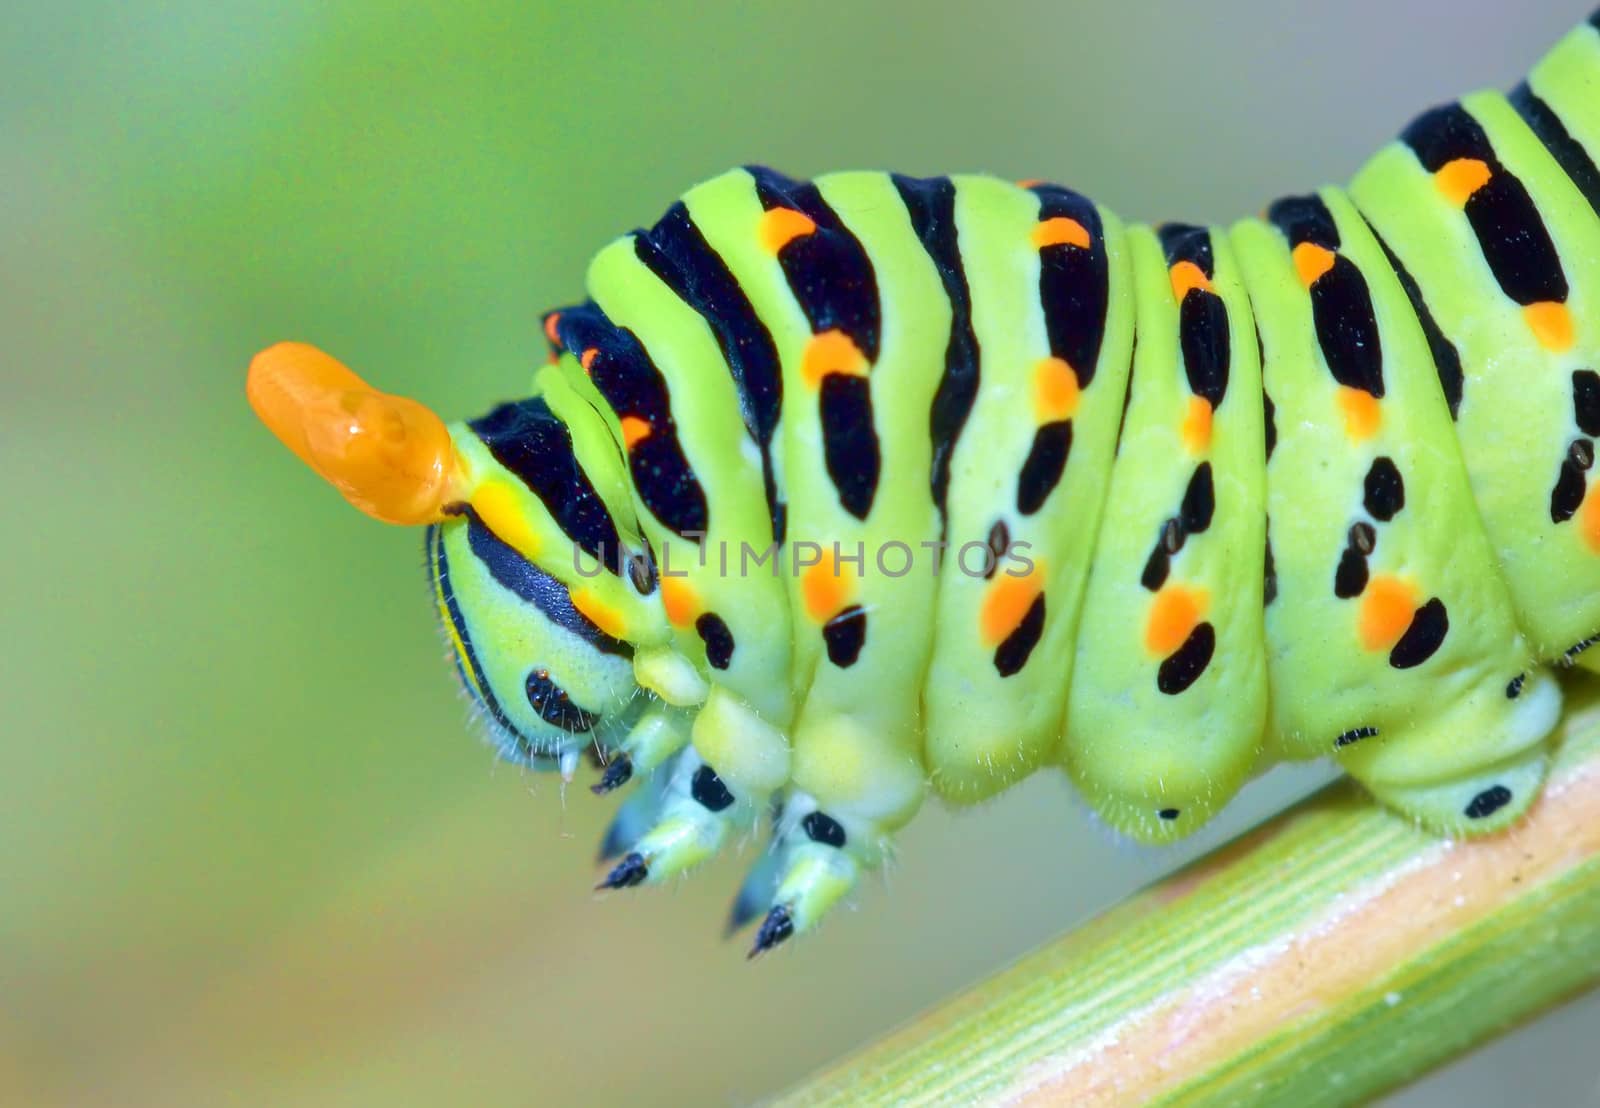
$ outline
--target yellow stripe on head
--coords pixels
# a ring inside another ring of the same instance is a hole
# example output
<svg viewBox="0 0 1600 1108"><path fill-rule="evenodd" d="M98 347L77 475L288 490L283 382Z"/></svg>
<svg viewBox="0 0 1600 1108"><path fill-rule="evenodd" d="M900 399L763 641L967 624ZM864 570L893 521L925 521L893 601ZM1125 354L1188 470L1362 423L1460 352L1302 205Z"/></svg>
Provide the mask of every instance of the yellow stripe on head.
<svg viewBox="0 0 1600 1108"><path fill-rule="evenodd" d="M530 562L536 562L543 545L517 497L505 481L488 479L481 482L473 492L470 500L471 506L486 527L503 542L515 550Z"/></svg>
<svg viewBox="0 0 1600 1108"><path fill-rule="evenodd" d="M602 599L593 588L584 588L571 591L570 595L574 607L606 634L617 639L627 639L626 623L620 610Z"/></svg>
<svg viewBox="0 0 1600 1108"><path fill-rule="evenodd" d="M432 572L434 587L434 597L441 624L445 630L462 676L476 695L482 697L482 691L461 636L450 611L449 603L443 591L443 581L439 571L439 560L442 554L443 533L436 533L433 541L439 545L439 550L430 552L433 560Z"/></svg>

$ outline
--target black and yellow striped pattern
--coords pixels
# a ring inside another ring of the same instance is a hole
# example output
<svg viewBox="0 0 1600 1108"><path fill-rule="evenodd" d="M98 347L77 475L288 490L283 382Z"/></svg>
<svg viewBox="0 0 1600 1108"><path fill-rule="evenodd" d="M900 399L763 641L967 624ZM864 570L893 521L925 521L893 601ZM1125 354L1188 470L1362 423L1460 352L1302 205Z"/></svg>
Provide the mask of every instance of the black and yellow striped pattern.
<svg viewBox="0 0 1600 1108"><path fill-rule="evenodd" d="M552 358L535 395L460 428L475 492L430 539L439 602L470 688L528 757L560 757L594 734L609 754L666 765L641 837L607 883L657 880L706 854L777 795L782 866L742 893L740 916L771 907L758 947L810 926L914 814L928 789L960 802L991 796L1045 764L1061 764L1108 822L1143 839L1177 838L1198 826L1275 759L1333 756L1384 800L1447 832L1503 827L1536 793L1561 695L1552 676L1600 635L1600 494L1592 478L1600 416L1600 36L1594 20L1567 37L1510 96L1484 92L1423 114L1342 189L1286 198L1233 228L1131 226L1069 189L1031 182L853 173L799 182L764 168L738 169L692 190L652 227L621 238L594 260L588 300L545 317ZM645 695L614 706L576 703L556 657L531 676L492 672L503 635L451 599L460 556L581 648L591 678L598 658L628 658ZM507 558L538 567L538 588L507 581ZM598 564L597 576L573 572L563 541Z"/></svg>

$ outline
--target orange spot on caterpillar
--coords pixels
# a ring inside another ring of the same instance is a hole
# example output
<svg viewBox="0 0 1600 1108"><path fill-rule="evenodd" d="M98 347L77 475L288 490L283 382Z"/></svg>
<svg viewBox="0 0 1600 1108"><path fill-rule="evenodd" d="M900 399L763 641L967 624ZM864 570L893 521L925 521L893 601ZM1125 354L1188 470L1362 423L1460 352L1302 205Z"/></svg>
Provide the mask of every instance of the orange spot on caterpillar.
<svg viewBox="0 0 1600 1108"><path fill-rule="evenodd" d="M1028 178L1015 182L1017 188L1024 189L1032 189L1044 183L1042 179L1034 178Z"/></svg>
<svg viewBox="0 0 1600 1108"><path fill-rule="evenodd" d="M1375 435L1381 424L1382 416L1380 402L1376 397L1362 389L1340 386L1336 394L1336 400L1343 414L1348 437L1354 441L1364 441Z"/></svg>
<svg viewBox="0 0 1600 1108"><path fill-rule="evenodd" d="M616 639L626 639L626 625L620 610L601 599L592 589L586 588L572 591L571 596L574 607L605 633Z"/></svg>
<svg viewBox="0 0 1600 1108"><path fill-rule="evenodd" d="M1600 482L1590 486L1581 507L1578 520L1580 531L1590 550L1595 553L1600 553Z"/></svg>
<svg viewBox="0 0 1600 1108"><path fill-rule="evenodd" d="M592 366L598 354L597 348L588 348L582 352L580 359L580 363L586 374L591 372Z"/></svg>
<svg viewBox="0 0 1600 1108"><path fill-rule="evenodd" d="M1195 288L1210 292L1215 291L1211 281L1197 264L1191 261L1183 260L1170 267L1169 276L1175 301L1181 304L1189 291Z"/></svg>
<svg viewBox="0 0 1600 1108"><path fill-rule="evenodd" d="M1566 304L1557 302L1538 302L1527 306L1523 309L1525 320L1542 346L1553 352L1563 352L1571 348L1574 342L1574 327L1571 314Z"/></svg>
<svg viewBox="0 0 1600 1108"><path fill-rule="evenodd" d="M852 591L852 579L844 575L831 551L824 550L820 561L805 568L801 578L801 588L807 614L814 623L823 624L836 615L848 604Z"/></svg>
<svg viewBox="0 0 1600 1108"><path fill-rule="evenodd" d="M1089 248L1091 241L1087 229L1077 220L1062 215L1043 220L1036 225L1032 233L1032 240L1035 247L1040 249L1057 245L1069 245L1085 249Z"/></svg>
<svg viewBox="0 0 1600 1108"><path fill-rule="evenodd" d="M691 586L681 577L663 575L660 579L660 584L663 607L669 623L678 628L688 628L698 618L700 605L698 598Z"/></svg>
<svg viewBox="0 0 1600 1108"><path fill-rule="evenodd" d="M1390 650L1405 632L1412 620L1418 605L1418 590L1409 583L1391 575L1381 575L1371 579L1363 593L1358 620L1358 633L1362 646L1369 651Z"/></svg>
<svg viewBox="0 0 1600 1108"><path fill-rule="evenodd" d="M760 220L759 235L762 244L769 253L776 255L787 245L795 239L813 234L817 228L816 223L801 211L785 208L774 208L764 212Z"/></svg>
<svg viewBox="0 0 1600 1108"><path fill-rule="evenodd" d="M1188 638L1205 614L1210 599L1206 590L1182 585L1168 585L1157 593L1150 607L1145 634L1145 646L1154 656L1165 657L1177 650Z"/></svg>
<svg viewBox="0 0 1600 1108"><path fill-rule="evenodd" d="M1445 198L1458 208L1463 207L1475 192L1489 182L1492 174L1488 165L1480 159L1458 158L1447 163L1435 173L1435 183Z"/></svg>
<svg viewBox="0 0 1600 1108"><path fill-rule="evenodd" d="M1303 242L1293 247L1292 256L1295 267L1303 286L1308 289L1322 276L1332 268L1336 255L1325 247L1309 242Z"/></svg>
<svg viewBox="0 0 1600 1108"><path fill-rule="evenodd" d="M635 445L651 433L651 428L648 422L642 418L630 415L622 417L619 422L625 448L631 451Z"/></svg>
<svg viewBox="0 0 1600 1108"><path fill-rule="evenodd" d="M557 346L561 345L558 328L561 313L557 312L546 317L543 327L544 333L550 343Z"/></svg>
<svg viewBox="0 0 1600 1108"><path fill-rule="evenodd" d="M1198 396L1191 396L1188 402L1186 413L1180 426L1180 434L1186 448L1192 454L1201 454L1208 450L1211 443L1213 424L1213 408L1205 398Z"/></svg>
<svg viewBox="0 0 1600 1108"><path fill-rule="evenodd" d="M543 545L539 536L533 529L529 517L508 484L499 480L485 480L473 491L470 500L473 509L486 527L504 542L530 561L537 561Z"/></svg>
<svg viewBox="0 0 1600 1108"><path fill-rule="evenodd" d="M812 335L802 355L801 376L806 385L813 389L819 388L823 377L832 374L865 376L869 368L867 360L851 338L841 330L832 329Z"/></svg>
<svg viewBox="0 0 1600 1108"><path fill-rule="evenodd" d="M1065 360L1058 357L1049 357L1039 361L1035 368L1035 388L1034 403L1037 422L1042 424L1071 419L1075 414L1080 398L1080 388L1077 374Z"/></svg>
<svg viewBox="0 0 1600 1108"><path fill-rule="evenodd" d="M1033 570L1021 578L998 572L993 580L980 610L979 623L980 635L986 646L993 647L1006 640L1019 626L1043 588L1042 568L1036 559Z"/></svg>

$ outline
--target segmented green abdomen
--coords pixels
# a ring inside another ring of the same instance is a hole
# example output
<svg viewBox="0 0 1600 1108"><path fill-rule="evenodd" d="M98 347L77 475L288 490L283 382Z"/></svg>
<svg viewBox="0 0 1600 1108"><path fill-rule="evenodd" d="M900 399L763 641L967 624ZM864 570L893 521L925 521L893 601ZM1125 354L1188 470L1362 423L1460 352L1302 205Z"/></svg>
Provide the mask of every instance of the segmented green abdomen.
<svg viewBox="0 0 1600 1108"><path fill-rule="evenodd" d="M1332 756L1386 802L1441 831L1491 830L1511 822L1537 793L1561 696L1548 664L1575 659L1600 633L1600 493L1591 488L1600 409L1600 151L1600 31L1591 23L1568 37L1510 98L1483 93L1423 115L1342 190L1286 198L1229 229L1131 226L1064 187L984 178L845 173L803 183L752 167L695 187L657 223L602 250L589 272L590 301L546 318L554 356L531 396L456 432L468 497L430 539L438 601L468 684L525 760L574 759L581 740L615 755L600 789L663 766L618 817L610 887L661 879L707 856L776 798L778 850L740 892L736 920L765 911L758 950L812 924L916 811L927 787L960 802L996 794L1045 763L1061 763L1102 818L1143 839L1175 838L1206 822L1252 774L1280 759Z"/></svg>
<svg viewBox="0 0 1600 1108"><path fill-rule="evenodd" d="M426 525L434 601L462 679L505 758L573 778L586 751L602 766L596 794L635 784L605 839L606 889L670 880L769 819L774 839L735 898L734 926L761 915L756 954L811 926L884 856L929 789L960 803L995 795L1046 763L1061 765L1104 821L1145 840L1187 835L1221 808L1247 778L1279 760L1332 756L1384 803L1447 834L1495 831L1517 819L1538 794L1562 701L1555 666L1600 664L1600 298L1600 12L1505 96L1483 92L1423 114L1342 189L1289 197L1231 228L1132 225L1056 184L856 172L799 182L762 168L737 169L691 190L652 227L621 237L593 260L588 301L545 317L552 355L526 396L451 428L418 401L384 394L324 351L280 342L252 359L245 394L268 429L356 507L387 523Z"/></svg>
<svg viewBox="0 0 1600 1108"><path fill-rule="evenodd" d="M1264 538L1263 417L1259 365L1249 302L1226 238L1202 228L1171 226L1156 235L1141 227L1130 233L1138 309L1132 380L1078 642L1063 750L1066 769L1098 810L1116 827L1147 838L1178 836L1205 821L1245 779L1255 762L1266 714L1267 685L1262 628Z"/></svg>
<svg viewBox="0 0 1600 1108"><path fill-rule="evenodd" d="M1593 373L1600 351L1600 220L1600 182L1589 150L1600 149L1600 112L1595 111L1592 88L1600 69L1600 35L1588 24L1567 37L1510 98L1483 92L1423 115L1361 172L1352 184L1352 198L1403 265L1446 343L1446 389L1458 418L1455 428L1485 530L1512 595L1519 622L1541 657L1559 657L1600 628L1600 501L1587 496L1593 437L1600 429L1600 379Z"/></svg>

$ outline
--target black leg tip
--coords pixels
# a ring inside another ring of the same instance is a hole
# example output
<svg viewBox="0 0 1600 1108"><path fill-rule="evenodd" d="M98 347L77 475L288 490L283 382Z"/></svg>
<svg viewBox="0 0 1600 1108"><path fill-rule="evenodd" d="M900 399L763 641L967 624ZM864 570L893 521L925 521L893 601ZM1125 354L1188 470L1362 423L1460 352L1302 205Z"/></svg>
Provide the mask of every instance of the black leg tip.
<svg viewBox="0 0 1600 1108"><path fill-rule="evenodd" d="M770 910L760 926L754 945L748 954L746 959L753 959L787 940L794 932L794 926L789 908L785 905L777 905Z"/></svg>
<svg viewBox="0 0 1600 1108"><path fill-rule="evenodd" d="M643 856L635 852L630 852L609 872L604 880L596 887L596 891L631 887L641 883L648 877L648 866Z"/></svg>
<svg viewBox="0 0 1600 1108"><path fill-rule="evenodd" d="M614 757L610 763L606 765L600 781L589 788L594 795L604 795L623 785L631 779L633 772L631 760L625 752Z"/></svg>

